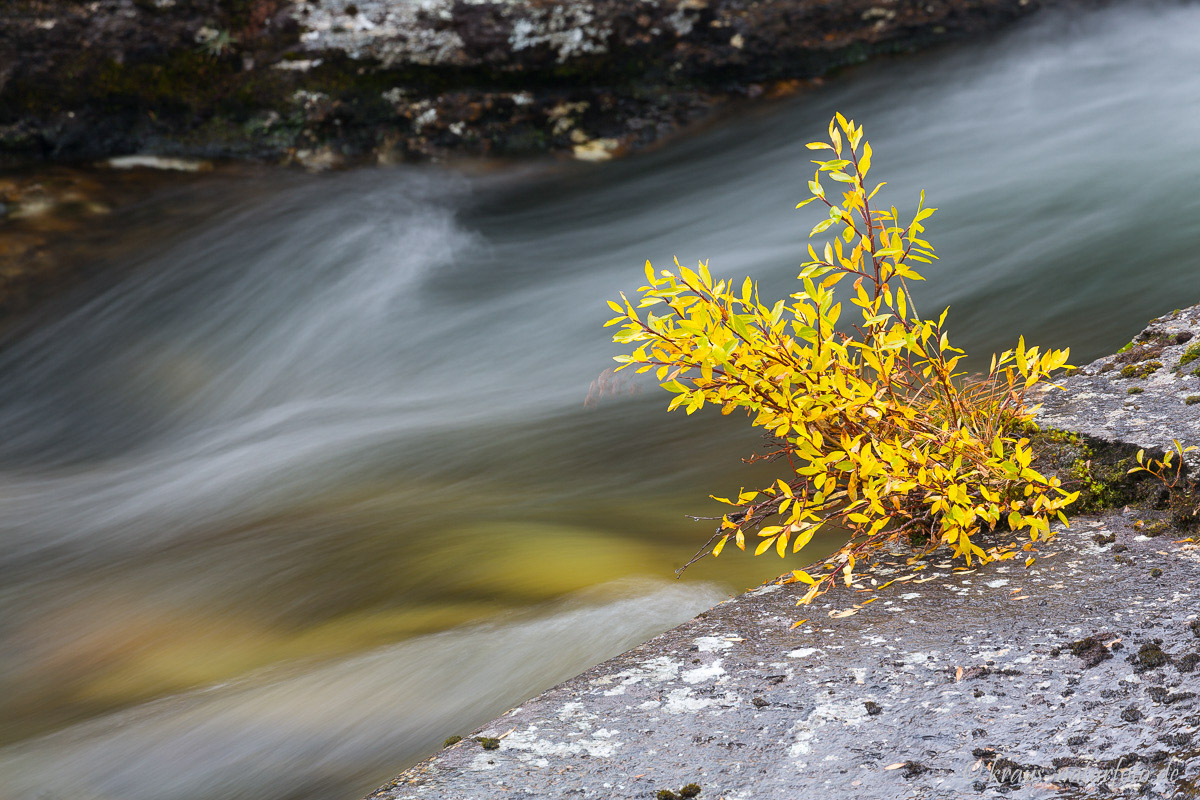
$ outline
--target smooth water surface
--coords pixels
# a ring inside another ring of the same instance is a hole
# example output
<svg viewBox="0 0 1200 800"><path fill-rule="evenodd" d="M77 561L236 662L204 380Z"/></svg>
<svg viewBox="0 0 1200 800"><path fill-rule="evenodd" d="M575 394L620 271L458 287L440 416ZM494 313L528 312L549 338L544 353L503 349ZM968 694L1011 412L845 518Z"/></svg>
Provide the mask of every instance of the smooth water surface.
<svg viewBox="0 0 1200 800"><path fill-rule="evenodd" d="M813 217L792 210L808 177L806 142L818 138L835 108L865 123L886 199L910 209L920 188L940 210L927 230L942 257L916 295L926 313L949 305L957 344L984 358L1017 338L1071 348L1078 364L1121 346L1153 316L1200 301L1196 247L1200 234L1200 7L1166 3L1042 20L989 44L874 65L843 76L818 93L756 111L655 152L608 165L545 166L474 176L436 168L369 170L314 177L274 172L207 177L173 190L170 203L214 208L203 225L129 238L117 280L68 300L0 350L0 797L126 800L354 798L441 743L544 688L796 563L730 554L671 579L711 529L683 515L719 513L706 494L731 492L770 473L740 464L760 443L742 419L664 414L667 395L640 381L598 379L618 349L607 341L605 300L639 285L642 262L708 259L715 274L760 278L765 293L789 292ZM159 197L136 209L142 231Z"/></svg>

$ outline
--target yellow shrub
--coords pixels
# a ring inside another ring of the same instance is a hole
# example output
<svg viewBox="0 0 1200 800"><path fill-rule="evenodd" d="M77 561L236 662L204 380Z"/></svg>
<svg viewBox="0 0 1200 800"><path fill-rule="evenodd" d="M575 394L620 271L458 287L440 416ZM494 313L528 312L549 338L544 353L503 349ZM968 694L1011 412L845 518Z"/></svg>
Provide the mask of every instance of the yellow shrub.
<svg viewBox="0 0 1200 800"><path fill-rule="evenodd" d="M654 370L662 387L675 394L668 409L684 408L688 415L710 403L726 414L741 409L773 439L773 456L789 471L771 486L716 500L734 507L705 549L718 556L730 539L745 550L747 536L757 537L754 553L800 551L824 525L848 529L850 540L813 575L797 569L794 577L812 585L802 603L827 590L840 572L849 585L854 569L897 541L924 541L926 551L945 545L968 564L1014 557L1016 536L981 548L975 537L1000 525L1014 531L1027 530L1032 541L1050 536L1050 521L1077 497L1033 468L1030 441L1018 434L1034 410L1025 405L1026 394L1067 362L1068 350L1040 351L1023 343L995 358L986 375L971 377L956 369L964 354L947 341L944 311L936 322L918 315L907 285L922 279L914 267L936 257L921 224L937 209L924 207L924 194L913 219L903 226L895 208L877 209L870 203L883 183L868 192L864 180L871 167L872 151L860 127L838 114L829 125L829 141L808 144L810 150L829 150L833 158L818 162L809 197L796 207L819 201L829 209L809 237L835 227L838 235L819 252L813 245L799 275L803 289L768 306L749 277L739 285L712 277L706 263L656 273L649 264L636 308L623 296L609 325L622 325L613 341L637 346L615 360L640 372ZM843 308L834 293L838 284L861 314L855 325L838 327ZM840 201L829 199L822 178L843 186Z"/></svg>

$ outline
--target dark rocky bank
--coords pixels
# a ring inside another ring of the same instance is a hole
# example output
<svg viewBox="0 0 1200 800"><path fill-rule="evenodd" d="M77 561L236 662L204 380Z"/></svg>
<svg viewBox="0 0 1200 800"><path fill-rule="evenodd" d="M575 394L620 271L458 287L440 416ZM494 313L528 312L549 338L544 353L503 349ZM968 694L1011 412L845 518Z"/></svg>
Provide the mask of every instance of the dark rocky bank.
<svg viewBox="0 0 1200 800"><path fill-rule="evenodd" d="M0 166L47 160L93 159L135 153L211 158L244 157L300 162L314 169L364 161L388 162L460 156L511 157L554 151L596 161L650 143L734 100L790 94L832 70L883 54L914 50L989 32L1051 5L1099 5L1101 0L574 0L556 2L504 0L295 0L10 0L0 5Z"/></svg>
<svg viewBox="0 0 1200 800"><path fill-rule="evenodd" d="M1102 358L1072 376L1040 416L1060 475L1084 489L1094 514L1076 513L1070 526L1034 548L1031 566L1018 559L972 570L938 556L910 562L902 553L806 608L796 608L804 584L769 584L717 606L693 620L538 696L406 771L369 800L482 799L521 796L577 798L893 798L1183 798L1200 796L1200 605L1200 546L1196 545L1195 494L1168 492L1151 476L1127 474L1139 447L1159 451L1200 430L1200 404L1185 400L1194 360L1200 364L1200 306L1158 318L1117 358ZM1141 378L1121 365L1162 362ZM1066 423L1087 429L1083 435L1047 427ZM802 616L810 621L793 631L790 624Z"/></svg>

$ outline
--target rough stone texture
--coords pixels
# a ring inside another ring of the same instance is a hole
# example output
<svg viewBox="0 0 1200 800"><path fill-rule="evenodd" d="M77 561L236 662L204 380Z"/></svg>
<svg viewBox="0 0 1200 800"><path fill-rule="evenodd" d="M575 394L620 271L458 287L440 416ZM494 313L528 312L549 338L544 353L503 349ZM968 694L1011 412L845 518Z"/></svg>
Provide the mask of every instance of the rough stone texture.
<svg viewBox="0 0 1200 800"><path fill-rule="evenodd" d="M1109 515L1080 521L1046 545L1031 569L1012 561L976 571L955 571L935 562L906 582L878 592L841 590L824 604L798 610L796 585L768 585L716 607L700 617L539 696L472 734L499 739L499 749L486 750L471 736L404 772L371 799L513 797L650 798L658 791L699 783L702 798L883 797L957 797L1074 795L1194 797L1193 782L1200 773L1200 707L1195 698L1200 642L1194 632L1200 553L1197 545L1141 535L1134 516ZM788 628L800 610L813 619L795 631ZM902 565L875 578L913 576ZM834 610L852 610L862 607L853 617L830 619ZM1097 545L1093 537L1115 534L1115 543Z"/></svg>
<svg viewBox="0 0 1200 800"><path fill-rule="evenodd" d="M1081 518L1038 547L1031 567L1016 559L973 570L937 559L907 563L902 555L806 608L795 607L804 585L769 584L726 603L531 700L407 771L371 796L371 800L514 797L647 798L697 783L701 798L752 798L1197 797L1200 768L1200 606L1200 547L1168 523L1164 512L1127 509ZM1200 442L1198 413L1185 403L1199 360L1174 372L1189 345L1200 344L1199 306L1154 320L1124 353L1091 363L1049 398L1041 421L1111 442L1157 447L1175 437ZM811 620L795 630L790 625L801 613Z"/></svg>
<svg viewBox="0 0 1200 800"><path fill-rule="evenodd" d="M206 157L255 156L297 161L315 169L367 158L386 161L468 155L511 155L555 151L594 161L652 142L733 99L786 95L805 86L803 81L878 54L916 49L987 32L1049 5L1100 5L1099 0L475 0L10 0L0 5L0 165L31 158L96 158L136 152Z"/></svg>
<svg viewBox="0 0 1200 800"><path fill-rule="evenodd" d="M1127 351L1099 359L1081 368L1077 374L1060 382L1066 392L1049 391L1040 399L1044 406L1037 419L1041 424L1085 434L1106 442L1122 442L1153 450L1170 450L1176 438L1186 445L1200 443L1200 305L1156 318L1133 339ZM1192 451L1185 456L1190 471L1200 470L1200 451Z"/></svg>

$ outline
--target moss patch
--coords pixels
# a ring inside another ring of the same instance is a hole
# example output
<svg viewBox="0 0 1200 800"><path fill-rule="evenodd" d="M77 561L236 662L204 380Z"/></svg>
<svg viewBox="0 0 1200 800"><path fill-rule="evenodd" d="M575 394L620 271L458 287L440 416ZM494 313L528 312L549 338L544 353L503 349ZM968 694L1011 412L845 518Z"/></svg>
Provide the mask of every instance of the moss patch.
<svg viewBox="0 0 1200 800"><path fill-rule="evenodd" d="M1159 481L1144 473L1128 474L1135 465L1138 448L1128 445L1105 442L1077 434L1048 428L1043 430L1031 425L1024 433L1031 439L1040 471L1057 473L1067 489L1080 492L1080 498L1067 509L1067 515L1089 513L1131 505L1147 508L1161 508L1167 506L1170 499ZM1161 457L1162 453L1146 451L1147 458Z"/></svg>
<svg viewBox="0 0 1200 800"><path fill-rule="evenodd" d="M1163 366L1161 361L1154 360L1128 364L1121 369L1121 377L1127 378L1144 379L1159 369Z"/></svg>

